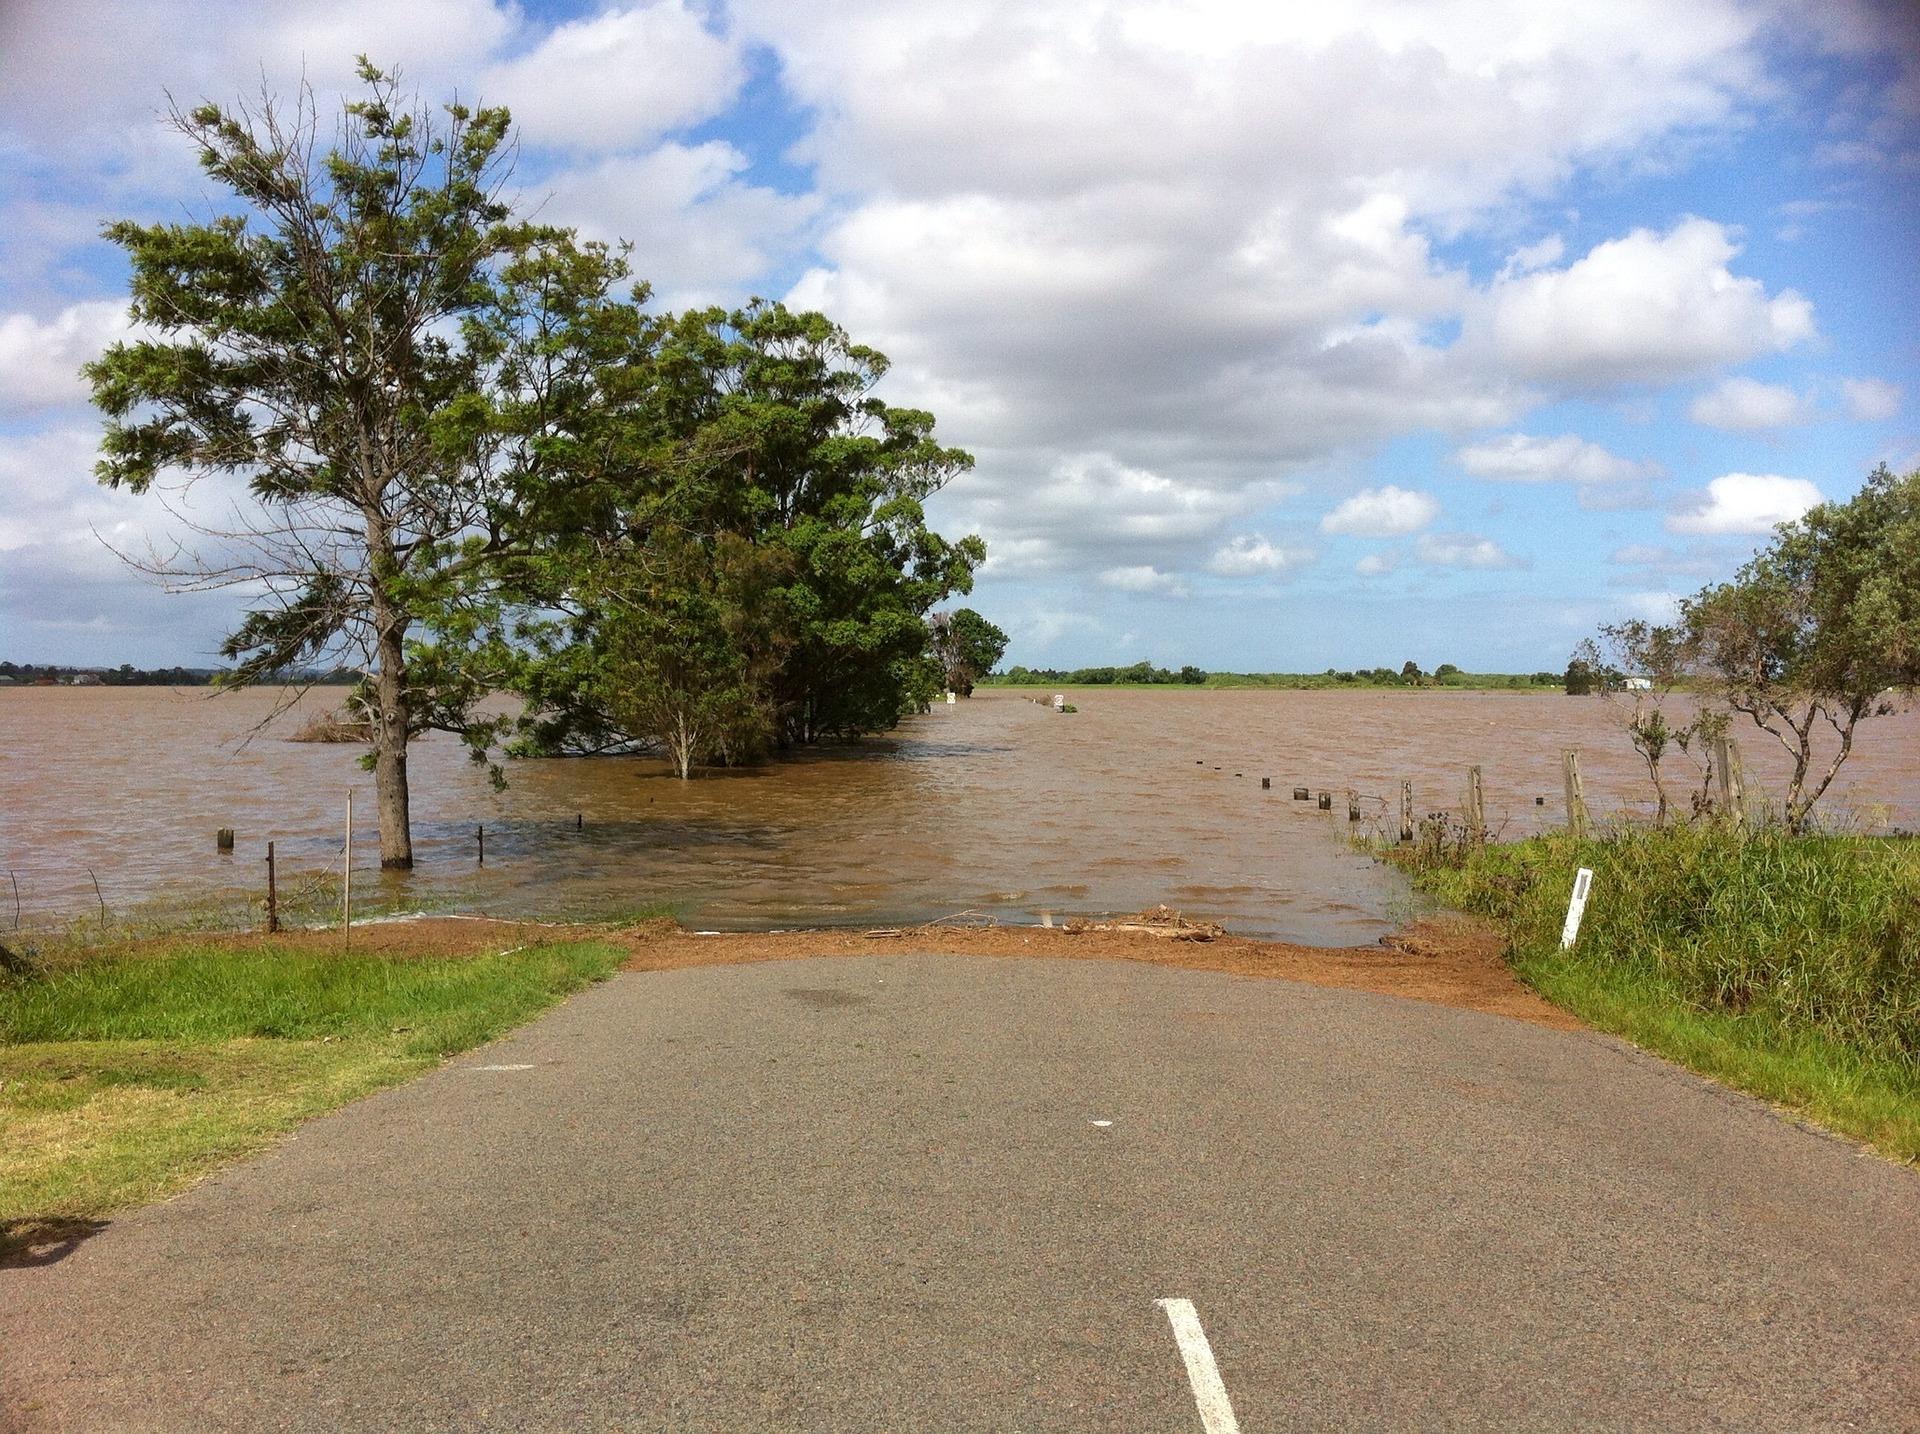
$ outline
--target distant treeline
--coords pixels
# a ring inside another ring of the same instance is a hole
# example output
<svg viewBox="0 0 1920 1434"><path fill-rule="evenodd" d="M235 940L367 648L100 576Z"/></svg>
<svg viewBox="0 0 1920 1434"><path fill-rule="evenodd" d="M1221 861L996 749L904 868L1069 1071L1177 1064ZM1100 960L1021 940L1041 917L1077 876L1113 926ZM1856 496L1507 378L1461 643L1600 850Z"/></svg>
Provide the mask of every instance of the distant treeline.
<svg viewBox="0 0 1920 1434"><path fill-rule="evenodd" d="M1125 667L1108 666L1084 668L1067 671L1052 669L1032 669L1018 665L987 679L988 683L1006 685L1204 685L1208 680L1208 673L1189 664L1176 672L1154 666L1144 661Z"/></svg>
<svg viewBox="0 0 1920 1434"><path fill-rule="evenodd" d="M1544 671L1527 674L1471 673L1445 662L1429 674L1410 661L1398 669L1383 667L1350 670L1328 669L1320 673L1256 673L1208 672L1191 664L1174 671L1143 662L1123 667L1096 667L1071 670L1035 669L1017 665L986 680L987 685L1023 686L1174 685L1235 688L1318 689L1353 687L1425 687L1518 690L1563 687L1566 678L1560 673Z"/></svg>
<svg viewBox="0 0 1920 1434"><path fill-rule="evenodd" d="M116 667L86 667L56 664L19 664L0 660L0 678L8 679L12 685L205 686L214 685L225 673L225 669L174 667L143 669L124 663ZM322 673L298 672L284 674L280 681L318 685L350 685L359 681L361 673L350 669L338 669Z"/></svg>

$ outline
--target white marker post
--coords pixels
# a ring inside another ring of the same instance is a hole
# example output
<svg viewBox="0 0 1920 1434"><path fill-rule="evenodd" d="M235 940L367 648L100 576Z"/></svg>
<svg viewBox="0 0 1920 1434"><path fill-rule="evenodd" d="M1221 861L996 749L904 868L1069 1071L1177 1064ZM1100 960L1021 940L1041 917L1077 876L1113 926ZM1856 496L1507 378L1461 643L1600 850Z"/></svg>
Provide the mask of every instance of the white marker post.
<svg viewBox="0 0 1920 1434"><path fill-rule="evenodd" d="M1589 896L1593 875L1592 869L1581 867L1577 872L1569 907L1562 934L1561 949L1566 950L1573 948L1580 927Z"/></svg>

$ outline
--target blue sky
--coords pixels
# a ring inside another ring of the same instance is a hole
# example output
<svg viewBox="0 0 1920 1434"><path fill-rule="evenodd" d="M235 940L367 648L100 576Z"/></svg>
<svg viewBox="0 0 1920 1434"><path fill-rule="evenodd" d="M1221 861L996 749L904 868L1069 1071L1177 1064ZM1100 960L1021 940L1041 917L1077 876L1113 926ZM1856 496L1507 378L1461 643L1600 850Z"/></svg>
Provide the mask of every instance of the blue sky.
<svg viewBox="0 0 1920 1434"><path fill-rule="evenodd" d="M178 532L159 503L100 491L88 476L98 429L73 370L121 332L123 268L96 232L104 218L204 212L213 197L156 116L165 96L228 98L305 75L328 103L360 50L403 69L427 93L510 103L522 126L521 193L549 218L631 242L665 306L772 295L824 310L896 360L887 396L927 408L979 464L934 504L943 530L983 532L992 554L970 602L1014 634L1009 659L1044 666L1150 659L1239 669L1455 663L1471 668L1556 668L1599 621L1668 612L1674 597L1732 572L1779 519L1854 490L1875 463L1920 466L1920 344L1914 337L1920 179L1920 55L1911 6L1859 0L1625 0L1606 6L1515 0L1370 0L1340 7L990 0L512 5L495 0L205 0L188 27L160 0L26 1L0 21L0 654L18 660L206 662L236 608L232 594L156 594L112 555Z"/></svg>

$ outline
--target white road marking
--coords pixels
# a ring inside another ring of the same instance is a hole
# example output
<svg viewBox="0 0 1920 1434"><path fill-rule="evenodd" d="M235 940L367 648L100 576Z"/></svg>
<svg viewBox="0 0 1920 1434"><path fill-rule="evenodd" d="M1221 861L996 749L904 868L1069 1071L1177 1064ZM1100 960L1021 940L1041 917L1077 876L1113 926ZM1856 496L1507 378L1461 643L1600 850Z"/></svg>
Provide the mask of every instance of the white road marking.
<svg viewBox="0 0 1920 1434"><path fill-rule="evenodd" d="M1163 1298L1154 1303L1166 1313L1182 1356L1206 1434L1239 1434L1239 1428L1209 1344L1192 1301L1182 1298Z"/></svg>
<svg viewBox="0 0 1920 1434"><path fill-rule="evenodd" d="M1105 1128L1111 1127L1114 1123L1112 1120L1102 1119L1095 1119L1090 1122L1094 1127Z"/></svg>
<svg viewBox="0 0 1920 1434"><path fill-rule="evenodd" d="M524 1064L497 1064L479 1065L463 1068L470 1071L479 1072L513 1072L529 1070L535 1067L530 1063Z"/></svg>

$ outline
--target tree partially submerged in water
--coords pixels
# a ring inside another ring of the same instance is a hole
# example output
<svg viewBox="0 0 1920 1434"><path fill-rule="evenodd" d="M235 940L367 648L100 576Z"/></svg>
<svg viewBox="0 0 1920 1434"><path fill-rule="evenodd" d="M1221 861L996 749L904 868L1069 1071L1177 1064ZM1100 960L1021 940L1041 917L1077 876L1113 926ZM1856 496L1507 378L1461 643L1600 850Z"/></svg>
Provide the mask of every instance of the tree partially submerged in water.
<svg viewBox="0 0 1920 1434"><path fill-rule="evenodd" d="M928 620L934 657L941 666L946 690L970 698L974 686L992 671L1004 654L1009 638L1003 630L969 607L949 612L936 612Z"/></svg>
<svg viewBox="0 0 1920 1434"><path fill-rule="evenodd" d="M1725 726L1724 716L1695 706L1692 711L1669 716L1670 700L1688 677L1691 653L1686 633L1677 626L1635 619L1601 626L1599 637L1581 642L1568 671L1581 668L1590 690L1597 686L1604 700L1629 707L1623 723L1631 744L1646 766L1656 797L1656 824L1665 825L1673 805L1667 784L1665 763L1675 752L1694 758L1703 777L1692 807L1699 810L1712 773L1706 742Z"/></svg>
<svg viewBox="0 0 1920 1434"><path fill-rule="evenodd" d="M1898 477L1882 464L1852 500L1819 504L1801 518L1776 528L1775 536L1731 581L1710 586L1681 602L1679 620L1671 626L1635 622L1603 627L1601 644L1584 643L1573 664L1597 673L1612 667L1647 679L1628 732L1654 780L1663 818L1669 805L1659 765L1669 746L1686 746L1725 731L1728 714L1745 717L1779 744L1791 763L1781 814L1789 831L1805 831L1817 804L1852 753L1861 722L1894 711L1920 688L1920 470ZM1682 685L1726 710L1701 714L1677 726L1667 720L1656 697ZM1825 740L1834 744L1823 762L1819 750Z"/></svg>
<svg viewBox="0 0 1920 1434"><path fill-rule="evenodd" d="M1682 603L1682 618L1695 672L1714 695L1778 742L1792 763L1783 812L1788 829L1801 831L1853 750L1860 722L1895 711L1897 696L1910 701L1920 683L1920 470L1898 477L1881 464L1851 501L1821 503L1798 520L1780 526L1774 539L1728 583L1708 587ZM1823 765L1816 758L1816 734L1829 730L1837 745Z"/></svg>
<svg viewBox="0 0 1920 1434"><path fill-rule="evenodd" d="M474 717L474 703L500 676L479 663L480 634L498 619L500 566L520 538L532 469L489 420L502 388L535 376L514 358L556 308L604 293L618 269L604 250L578 248L564 231L516 222L501 192L509 170L508 111L451 104L439 111L402 97L396 78L361 61L362 94L346 104L331 145L322 145L315 99L303 89L289 110L267 95L256 108L204 105L172 115L234 207L201 223L111 223L105 233L128 253L135 336L87 367L96 403L108 416L98 472L103 483L140 492L230 475L246 483L228 528L196 527L208 546L139 561L175 589L242 588L252 605L221 647L238 685L346 660L362 667L383 867L412 865L407 746L424 729L452 730L483 750L497 726ZM550 291L542 315L514 311L514 271L537 273Z"/></svg>
<svg viewBox="0 0 1920 1434"><path fill-rule="evenodd" d="M939 682L923 619L936 603L967 589L985 548L976 536L949 543L928 527L923 502L973 460L934 441L932 415L883 403L874 393L887 361L822 317L756 301L742 310L653 315L621 252L517 219L503 195L511 150L507 110L403 101L396 78L361 62L362 89L324 145L315 100L177 111L172 118L234 207L202 223L108 226L130 259L136 335L87 368L106 426L100 480L138 492L237 477L246 485L230 526L198 529L207 546L139 561L173 589L243 588L252 605L222 646L238 685L350 660L365 674L354 708L368 723L384 867L411 866L407 745L428 729L459 733L478 760L512 727L518 752L666 746L683 775L697 762L748 760L770 747L883 729L930 700ZM528 698L522 719L478 716L478 699L503 688Z"/></svg>
<svg viewBox="0 0 1920 1434"><path fill-rule="evenodd" d="M548 535L531 599L545 616L525 622L518 685L530 702L518 751L601 751L655 743L667 748L682 776L696 763L748 761L769 749L882 730L929 703L942 677L929 652L925 615L939 600L968 589L985 547L976 536L949 543L928 525L923 502L973 461L934 440L932 415L883 403L873 392L887 361L823 317L757 301L737 311L701 310L660 321L626 368L628 401L591 471L581 470L568 504L573 521Z"/></svg>

